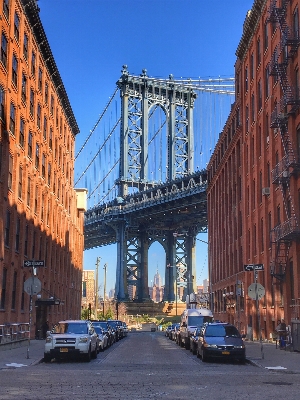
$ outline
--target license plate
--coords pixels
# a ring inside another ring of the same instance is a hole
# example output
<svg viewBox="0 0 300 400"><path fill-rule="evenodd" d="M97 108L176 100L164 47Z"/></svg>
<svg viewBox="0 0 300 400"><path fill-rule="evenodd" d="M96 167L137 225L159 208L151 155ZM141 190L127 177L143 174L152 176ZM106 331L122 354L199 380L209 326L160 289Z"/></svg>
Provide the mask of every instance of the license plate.
<svg viewBox="0 0 300 400"><path fill-rule="evenodd" d="M230 355L230 352L228 351L223 351L222 354L225 355Z"/></svg>
<svg viewBox="0 0 300 400"><path fill-rule="evenodd" d="M68 353L68 348L60 348L60 352L66 353L67 351Z"/></svg>

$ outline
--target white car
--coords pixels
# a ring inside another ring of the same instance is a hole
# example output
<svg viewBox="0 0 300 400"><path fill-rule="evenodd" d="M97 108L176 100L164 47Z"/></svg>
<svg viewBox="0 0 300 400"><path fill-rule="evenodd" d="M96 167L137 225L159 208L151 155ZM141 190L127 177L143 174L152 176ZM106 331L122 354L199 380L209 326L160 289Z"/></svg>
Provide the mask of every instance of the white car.
<svg viewBox="0 0 300 400"><path fill-rule="evenodd" d="M44 352L44 361L47 362L54 358L59 359L73 357L73 358L84 357L86 361L90 361L92 357L97 359L98 349L98 337L92 324L90 321L80 320L67 320L65 321L61 321L49 332L47 334Z"/></svg>
<svg viewBox="0 0 300 400"><path fill-rule="evenodd" d="M108 337L105 333L103 329L103 328L100 327L96 325L94 325L94 328L98 336L98 352L102 351L108 347Z"/></svg>

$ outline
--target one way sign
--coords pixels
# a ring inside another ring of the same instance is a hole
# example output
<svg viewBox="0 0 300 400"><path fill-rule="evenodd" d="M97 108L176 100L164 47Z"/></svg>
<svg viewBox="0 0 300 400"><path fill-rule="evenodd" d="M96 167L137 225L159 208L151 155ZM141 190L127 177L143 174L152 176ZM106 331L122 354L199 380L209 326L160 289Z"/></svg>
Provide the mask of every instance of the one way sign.
<svg viewBox="0 0 300 400"><path fill-rule="evenodd" d="M244 265L244 270L246 271L261 270L263 271L264 269L264 265L262 264L247 264L249 265Z"/></svg>
<svg viewBox="0 0 300 400"><path fill-rule="evenodd" d="M27 260L25 261L24 262L24 267L43 267L45 266L44 261L45 260Z"/></svg>

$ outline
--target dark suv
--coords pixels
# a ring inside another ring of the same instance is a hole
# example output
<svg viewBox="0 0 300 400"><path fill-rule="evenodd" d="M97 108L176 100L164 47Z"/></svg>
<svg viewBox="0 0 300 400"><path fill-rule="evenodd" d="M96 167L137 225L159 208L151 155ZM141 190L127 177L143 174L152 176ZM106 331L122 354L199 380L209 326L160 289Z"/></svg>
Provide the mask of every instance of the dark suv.
<svg viewBox="0 0 300 400"><path fill-rule="evenodd" d="M93 320L92 322L94 327L101 327L108 338L108 347L109 347L113 344L115 340L114 337L114 333L113 333L111 328L106 320Z"/></svg>
<svg viewBox="0 0 300 400"><path fill-rule="evenodd" d="M122 322L118 320L107 320L108 323L115 333L115 340L118 341L122 338L123 338L123 329Z"/></svg>

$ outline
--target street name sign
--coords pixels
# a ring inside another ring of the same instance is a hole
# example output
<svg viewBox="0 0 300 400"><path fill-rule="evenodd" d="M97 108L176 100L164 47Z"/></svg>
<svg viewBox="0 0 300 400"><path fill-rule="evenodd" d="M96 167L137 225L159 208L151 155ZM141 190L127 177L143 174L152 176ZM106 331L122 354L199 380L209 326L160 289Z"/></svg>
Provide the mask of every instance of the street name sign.
<svg viewBox="0 0 300 400"><path fill-rule="evenodd" d="M247 271L261 270L262 272L264 269L264 265L262 264L247 264L249 265L244 265L244 270Z"/></svg>
<svg viewBox="0 0 300 400"><path fill-rule="evenodd" d="M24 261L24 267L45 267L45 263L44 260L28 260Z"/></svg>

